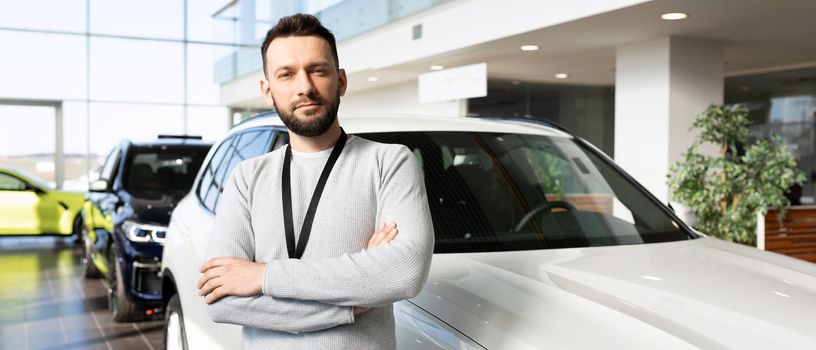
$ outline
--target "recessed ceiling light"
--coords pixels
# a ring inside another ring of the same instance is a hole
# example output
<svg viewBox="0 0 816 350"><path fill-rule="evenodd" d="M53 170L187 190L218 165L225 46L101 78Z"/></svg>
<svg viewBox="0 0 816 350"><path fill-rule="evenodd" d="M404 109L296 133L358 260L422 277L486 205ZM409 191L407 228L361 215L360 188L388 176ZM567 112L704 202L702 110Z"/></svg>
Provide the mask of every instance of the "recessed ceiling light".
<svg viewBox="0 0 816 350"><path fill-rule="evenodd" d="M661 15L661 19L666 20L672 21L675 20L680 20L688 18L688 15L685 13L677 12L674 12L670 13L665 13Z"/></svg>
<svg viewBox="0 0 816 350"><path fill-rule="evenodd" d="M431 65L430 68L431 70L436 71L444 69L444 66L440 65Z"/></svg>
<svg viewBox="0 0 816 350"><path fill-rule="evenodd" d="M379 78L375 76L372 76L368 78L368 81L371 82L376 82L380 79Z"/></svg>
<svg viewBox="0 0 816 350"><path fill-rule="evenodd" d="M560 79L566 79L568 78L568 74L566 73L558 73L554 75L555 78Z"/></svg>
<svg viewBox="0 0 816 350"><path fill-rule="evenodd" d="M539 49L539 46L535 45L523 45L519 48L523 51L535 51Z"/></svg>

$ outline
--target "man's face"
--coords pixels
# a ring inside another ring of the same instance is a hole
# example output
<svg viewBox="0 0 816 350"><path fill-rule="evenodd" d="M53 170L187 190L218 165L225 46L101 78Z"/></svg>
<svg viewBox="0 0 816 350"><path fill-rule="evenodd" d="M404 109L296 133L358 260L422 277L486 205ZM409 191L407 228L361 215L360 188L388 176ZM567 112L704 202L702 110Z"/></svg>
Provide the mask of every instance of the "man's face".
<svg viewBox="0 0 816 350"><path fill-rule="evenodd" d="M274 106L285 125L296 134L308 137L318 136L326 132L336 120L340 97L345 93L346 83L345 71L338 69L334 61L329 43L319 36L293 36L273 39L266 52L267 66L267 79L261 82L261 90L266 101Z"/></svg>

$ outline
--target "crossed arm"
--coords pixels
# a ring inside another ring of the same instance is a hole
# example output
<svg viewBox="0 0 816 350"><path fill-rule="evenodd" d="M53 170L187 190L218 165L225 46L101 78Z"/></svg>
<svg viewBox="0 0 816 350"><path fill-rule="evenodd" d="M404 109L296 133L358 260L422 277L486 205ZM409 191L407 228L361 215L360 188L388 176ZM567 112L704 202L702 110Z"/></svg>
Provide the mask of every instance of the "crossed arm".
<svg viewBox="0 0 816 350"><path fill-rule="evenodd" d="M426 281L433 248L433 232L422 175L411 152L404 146L391 155L396 160L391 167L383 170L381 187L378 196L380 220L400 223L400 234L394 226L380 227L369 243L369 249L340 257L311 260L277 260L266 264L254 263L254 237L249 226L249 209L246 200L246 184L239 171L235 172L223 195L221 208L239 208L220 211L213 234L230 235L210 240L209 257L232 256L236 258L215 258L202 265L203 276L199 283L200 293L206 295L211 318L217 322L233 323L274 330L297 331L319 330L353 322L353 312L365 312L365 307L386 305L415 296ZM292 330L282 324L292 325L292 318L300 324ZM230 227L231 231L219 230L219 226ZM245 227L237 235L234 227Z"/></svg>
<svg viewBox="0 0 816 350"><path fill-rule="evenodd" d="M290 332L294 333L319 330L353 322L353 317L349 313L349 308L336 306L318 302L280 298L261 295L261 281L267 264L251 262L249 254L237 254L242 256L212 258L201 267L202 277L198 282L199 295L206 295L205 303L209 304L208 309L210 316L215 322L230 323L264 329ZM399 233L394 225L381 225L368 243L368 249L372 249L393 239ZM352 310L354 315L366 312L369 308L353 306Z"/></svg>

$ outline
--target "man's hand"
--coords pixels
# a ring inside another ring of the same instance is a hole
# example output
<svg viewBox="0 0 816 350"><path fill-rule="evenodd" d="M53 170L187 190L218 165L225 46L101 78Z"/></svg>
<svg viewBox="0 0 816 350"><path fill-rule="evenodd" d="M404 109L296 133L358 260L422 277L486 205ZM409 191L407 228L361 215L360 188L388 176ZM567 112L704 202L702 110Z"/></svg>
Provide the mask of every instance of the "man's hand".
<svg viewBox="0 0 816 350"><path fill-rule="evenodd" d="M242 296L247 297L261 295L263 276L267 264L251 262L237 257L220 257L211 259L200 267L200 272L203 274L198 283L199 295L206 296L205 303L210 304L225 296Z"/></svg>
<svg viewBox="0 0 816 350"><path fill-rule="evenodd" d="M385 244L391 241L395 238L398 233L395 222L388 224L383 224L377 228L375 232L368 243L367 251L381 245ZM353 310L354 315L358 315L366 312L370 309L366 307L355 306Z"/></svg>
<svg viewBox="0 0 816 350"><path fill-rule="evenodd" d="M369 240L367 250L370 250L376 247L387 243L393 240L397 236L398 232L396 227L396 223L392 223L386 224L384 223L375 230L375 232Z"/></svg>

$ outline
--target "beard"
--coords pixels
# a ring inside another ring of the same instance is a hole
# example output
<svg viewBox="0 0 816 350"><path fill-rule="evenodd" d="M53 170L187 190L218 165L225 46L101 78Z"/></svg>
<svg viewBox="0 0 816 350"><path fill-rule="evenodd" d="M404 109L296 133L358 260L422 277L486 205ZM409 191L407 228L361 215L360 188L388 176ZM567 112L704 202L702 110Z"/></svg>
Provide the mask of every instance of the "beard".
<svg viewBox="0 0 816 350"><path fill-rule="evenodd" d="M339 94L335 95L334 101L327 101L314 94L311 94L307 97L296 101L290 104L288 110L281 109L274 101L273 105L284 125L291 131L299 136L308 137L313 137L321 135L328 131L337 119L337 113L339 106ZM321 113L320 109L314 110L308 110L304 112L305 119L298 118L294 113L297 106L306 103L316 103L320 104L325 112Z"/></svg>

